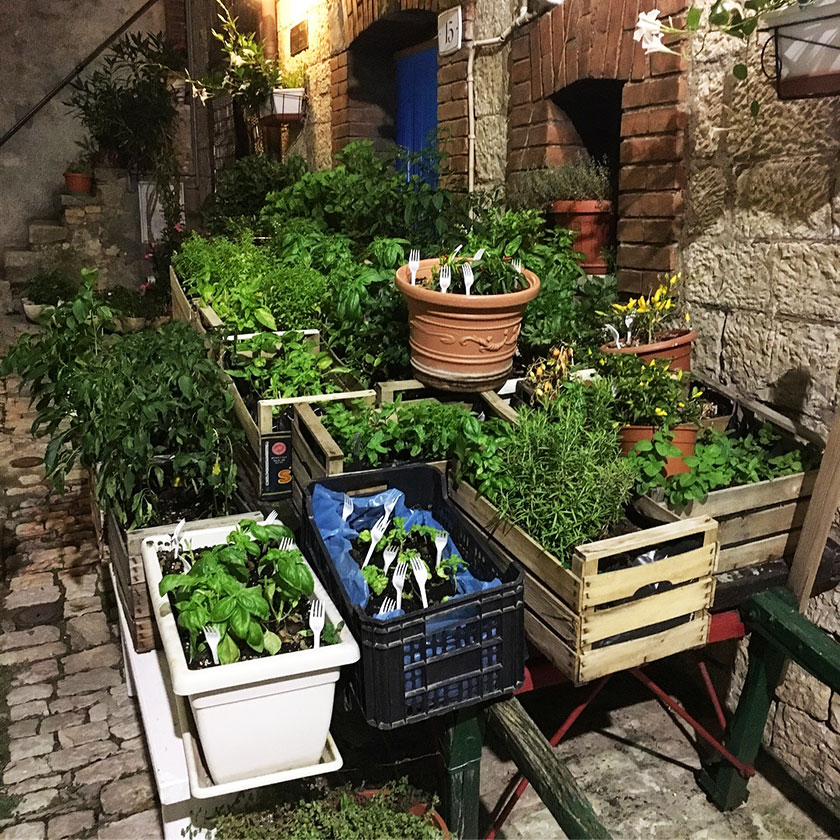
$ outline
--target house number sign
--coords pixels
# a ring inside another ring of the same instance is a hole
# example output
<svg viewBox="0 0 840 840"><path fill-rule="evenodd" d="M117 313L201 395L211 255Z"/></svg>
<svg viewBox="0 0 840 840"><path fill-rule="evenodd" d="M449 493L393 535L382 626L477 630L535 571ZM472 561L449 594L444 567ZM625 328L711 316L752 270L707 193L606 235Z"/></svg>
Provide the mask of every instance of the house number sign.
<svg viewBox="0 0 840 840"><path fill-rule="evenodd" d="M438 18L438 54L444 56L457 52L462 47L462 8L458 6L440 14Z"/></svg>

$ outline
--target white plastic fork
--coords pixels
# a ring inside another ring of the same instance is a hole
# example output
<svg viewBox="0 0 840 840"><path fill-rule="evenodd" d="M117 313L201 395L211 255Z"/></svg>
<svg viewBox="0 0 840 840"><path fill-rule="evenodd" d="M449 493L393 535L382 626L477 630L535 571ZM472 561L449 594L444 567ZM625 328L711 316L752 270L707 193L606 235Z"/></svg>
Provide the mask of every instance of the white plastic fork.
<svg viewBox="0 0 840 840"><path fill-rule="evenodd" d="M395 546L390 546L383 551L383 573L387 575L389 568L398 555L398 548Z"/></svg>
<svg viewBox="0 0 840 840"><path fill-rule="evenodd" d="M517 258L512 261L512 266L517 273L521 275L523 266L521 260Z"/></svg>
<svg viewBox="0 0 840 840"><path fill-rule="evenodd" d="M403 590L408 567L407 561L401 561L396 565L392 581L394 587L397 593L396 605L396 609L401 609Z"/></svg>
<svg viewBox="0 0 840 840"><path fill-rule="evenodd" d="M412 557L411 562L412 571L416 582L420 591L421 599L423 608L428 608L428 603L425 588L428 579L428 572L426 567L422 560L418 557Z"/></svg>
<svg viewBox="0 0 840 840"><path fill-rule="evenodd" d="M420 249L411 249L409 256L408 265L411 276L411 284L413 287L416 283L416 274L419 269L420 259Z"/></svg>
<svg viewBox="0 0 840 840"><path fill-rule="evenodd" d="M345 494L343 502L342 515L342 520L346 522L352 514L354 510L354 504L353 499Z"/></svg>
<svg viewBox="0 0 840 840"><path fill-rule="evenodd" d="M458 245L453 251L450 259L454 259L462 249L464 245Z"/></svg>
<svg viewBox="0 0 840 840"><path fill-rule="evenodd" d="M364 562L361 568L365 568L368 564L378 544L386 532L389 520L389 516L386 514L379 519L370 530L371 542Z"/></svg>
<svg viewBox="0 0 840 840"><path fill-rule="evenodd" d="M451 283L451 265L445 265L440 268L439 283L441 292L446 293Z"/></svg>
<svg viewBox="0 0 840 840"><path fill-rule="evenodd" d="M285 538L281 540L279 546L279 550L284 551L289 551L296 550L297 546L293 538Z"/></svg>
<svg viewBox="0 0 840 840"><path fill-rule="evenodd" d="M384 515L390 518L396 506L398 499L397 495L394 498L384 504Z"/></svg>
<svg viewBox="0 0 840 840"><path fill-rule="evenodd" d="M471 264L465 263L462 269L466 293L469 297L471 288L474 282L474 276Z"/></svg>
<svg viewBox="0 0 840 840"><path fill-rule="evenodd" d="M325 622L325 611L324 604L318 599L313 599L310 603L309 622L309 626L313 633L313 649L317 650L320 646L320 638Z"/></svg>
<svg viewBox="0 0 840 840"><path fill-rule="evenodd" d="M396 601L390 597L385 599L382 603L375 617L381 617L388 613L393 611L397 609Z"/></svg>
<svg viewBox="0 0 840 840"><path fill-rule="evenodd" d="M212 656L214 664L219 665L218 648L221 638L220 631L214 625L208 624L203 627L203 632Z"/></svg>
<svg viewBox="0 0 840 840"><path fill-rule="evenodd" d="M180 548L180 536L186 524L186 519L182 519L176 526L171 537L171 544L175 559L179 556Z"/></svg>
<svg viewBox="0 0 840 840"><path fill-rule="evenodd" d="M269 525L279 520L279 514L273 509L263 520L262 525Z"/></svg>
<svg viewBox="0 0 840 840"><path fill-rule="evenodd" d="M473 257L472 262L479 262L482 258L485 252L485 248L480 248Z"/></svg>
<svg viewBox="0 0 840 840"><path fill-rule="evenodd" d="M447 532L438 532L435 536L434 542L437 553L436 562L436 567L440 565L442 558L443 552L447 545L448 544L449 536Z"/></svg>

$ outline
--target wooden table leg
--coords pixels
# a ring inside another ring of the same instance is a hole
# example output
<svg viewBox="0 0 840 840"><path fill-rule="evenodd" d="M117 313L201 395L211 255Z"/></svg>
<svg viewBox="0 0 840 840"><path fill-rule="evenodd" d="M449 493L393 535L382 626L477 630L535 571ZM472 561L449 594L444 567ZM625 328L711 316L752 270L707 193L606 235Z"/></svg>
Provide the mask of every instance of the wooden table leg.
<svg viewBox="0 0 840 840"><path fill-rule="evenodd" d="M484 723L481 711L473 707L455 712L442 735L442 749L446 772L446 778L442 798L443 814L452 833L461 840L473 840L478 837L480 766L482 752Z"/></svg>
<svg viewBox="0 0 840 840"><path fill-rule="evenodd" d="M785 660L784 652L770 643L757 632L753 632L748 647L749 658L747 674L735 713L729 723L724 738L724 744L738 759L749 765L753 765L758 754L771 705L775 696L775 689L780 679ZM730 763L719 761L706 767L699 776L698 783L720 810L731 810L745 802L748 796L747 781Z"/></svg>

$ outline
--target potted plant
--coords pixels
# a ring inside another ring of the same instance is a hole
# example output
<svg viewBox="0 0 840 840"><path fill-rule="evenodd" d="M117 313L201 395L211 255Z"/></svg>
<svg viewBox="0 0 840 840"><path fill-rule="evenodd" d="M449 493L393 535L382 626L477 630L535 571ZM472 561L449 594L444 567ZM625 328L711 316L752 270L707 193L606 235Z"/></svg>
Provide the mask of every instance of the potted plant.
<svg viewBox="0 0 840 840"><path fill-rule="evenodd" d="M115 323L119 332L127 333L137 332L145 327L147 322L145 316L146 306L142 294L137 290L121 286L116 286L104 292L103 297L108 306L113 310Z"/></svg>
<svg viewBox="0 0 840 840"><path fill-rule="evenodd" d="M92 161L89 153L83 152L67 166L64 176L66 187L72 193L88 195L92 193L93 185L93 170Z"/></svg>
<svg viewBox="0 0 840 840"><path fill-rule="evenodd" d="M54 307L65 301L72 300L78 292L79 285L68 277L59 268L39 268L27 286L26 292L22 300L22 304L25 316L28 320L34 323L38 322L44 310L48 307Z"/></svg>
<svg viewBox="0 0 840 840"><path fill-rule="evenodd" d="M209 74L200 79L186 78L196 96L203 102L217 94L226 93L252 115L259 115L266 124L302 120L305 110L304 70L300 68L286 73L279 62L267 57L263 46L253 33L241 33L237 27L237 18L233 17L221 1L217 0L222 11L218 15L222 28L212 32L221 45L224 59L224 69Z"/></svg>
<svg viewBox="0 0 840 840"><path fill-rule="evenodd" d="M689 376L685 371L672 369L669 363L655 358L646 364L633 355L604 355L597 368L606 379L612 391L614 400L613 415L620 424L619 441L622 452L626 455L633 451L647 451L653 447L666 457L664 467L666 476L689 471L684 459L694 454L702 403L702 392L691 386ZM665 440L660 433L663 429L669 432L671 440Z"/></svg>
<svg viewBox="0 0 840 840"><path fill-rule="evenodd" d="M680 278L679 272L662 283L652 295L632 298L625 304L612 303L614 323L606 325L615 338L600 348L603 353L633 354L646 363L654 359L668 360L673 370L691 371L691 346L698 334L690 328L689 314L685 311L680 320L676 288Z"/></svg>
<svg viewBox="0 0 840 840"><path fill-rule="evenodd" d="M568 228L578 233L574 247L584 255L583 269L589 274L602 275L607 273L608 267L605 255L612 245L615 222L609 169L605 163L581 159L576 162L553 168L526 171L513 178L508 189L508 199L511 206L538 209L545 212L549 221L555 226Z"/></svg>
<svg viewBox="0 0 840 840"><path fill-rule="evenodd" d="M455 253L436 259L417 260L416 266L405 264L396 271L396 285L406 300L409 315L411 362L416 376L420 381L443 390L473 392L494 389L505 382L511 371L524 309L540 290L540 280L536 275L516 262L505 260L499 251L485 249L472 258L462 258Z"/></svg>
<svg viewBox="0 0 840 840"><path fill-rule="evenodd" d="M143 540L142 555L156 623L160 632L174 692L189 698L204 757L214 782L220 784L318 764L327 740L332 714L334 690L341 666L357 661L360 650L335 607L292 539L292 531L282 524L243 520L238 526L191 531L188 541L157 536Z"/></svg>

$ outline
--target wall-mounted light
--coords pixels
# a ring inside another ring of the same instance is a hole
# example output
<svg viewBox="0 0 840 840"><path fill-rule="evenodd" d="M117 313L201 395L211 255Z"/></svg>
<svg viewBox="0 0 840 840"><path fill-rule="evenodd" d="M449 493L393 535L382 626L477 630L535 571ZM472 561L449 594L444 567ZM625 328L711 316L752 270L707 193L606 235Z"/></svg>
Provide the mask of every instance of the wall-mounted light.
<svg viewBox="0 0 840 840"><path fill-rule="evenodd" d="M783 100L836 95L840 94L840 0L816 0L810 5L799 7L795 6L766 18L765 26L772 33L764 49L765 54L771 42L775 49L775 72L768 72L762 53L762 64L766 74L774 80L779 98Z"/></svg>

